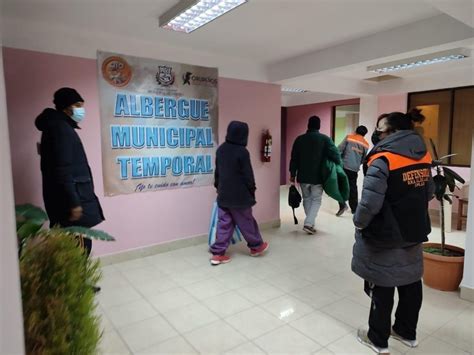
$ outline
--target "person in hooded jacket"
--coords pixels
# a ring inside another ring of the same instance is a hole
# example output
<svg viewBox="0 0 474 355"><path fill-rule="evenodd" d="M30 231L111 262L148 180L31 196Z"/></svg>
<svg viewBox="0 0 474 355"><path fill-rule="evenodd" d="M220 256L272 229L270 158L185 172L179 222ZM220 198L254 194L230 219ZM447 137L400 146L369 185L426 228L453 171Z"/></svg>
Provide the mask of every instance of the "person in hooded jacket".
<svg viewBox="0 0 474 355"><path fill-rule="evenodd" d="M94 185L90 167L80 138L76 131L85 117L84 100L74 88L61 88L55 92L54 97L55 109L47 108L36 118L35 125L42 133L39 151L41 158L41 168L43 184L43 197L45 206L50 222L51 227L58 226L62 227L79 226L91 228L102 222L104 217L100 203L94 192ZM80 243L89 256L92 248L92 240L85 238L80 238Z"/></svg>
<svg viewBox="0 0 474 355"><path fill-rule="evenodd" d="M250 256L260 256L268 249L269 244L263 241L258 225L252 213L252 208L256 203L255 195L256 185L249 153L246 148L248 140L249 128L245 122L233 121L228 125L226 140L218 149L216 153L215 186L217 190L218 218L216 237L215 243L210 247L210 251L213 255L210 261L212 265L230 262L230 257L225 255L236 226L238 226L250 250Z"/></svg>
<svg viewBox="0 0 474 355"><path fill-rule="evenodd" d="M364 167L365 176L361 200L354 216L354 222L356 229L355 243L353 249L352 270L364 280L365 291L371 298L371 305L368 331L360 329L358 333L358 340L379 354L389 354L388 341L390 336L400 341L408 347L416 347L418 343L416 333L418 318L422 303L423 245L432 230L428 213L428 204L433 196L434 188L431 172L432 160L422 137L414 131L414 124L423 122L424 118L420 110L415 109L406 114L395 112L378 117L377 127L372 137L374 147L365 160ZM398 291L399 299L393 326L391 320L395 287Z"/></svg>

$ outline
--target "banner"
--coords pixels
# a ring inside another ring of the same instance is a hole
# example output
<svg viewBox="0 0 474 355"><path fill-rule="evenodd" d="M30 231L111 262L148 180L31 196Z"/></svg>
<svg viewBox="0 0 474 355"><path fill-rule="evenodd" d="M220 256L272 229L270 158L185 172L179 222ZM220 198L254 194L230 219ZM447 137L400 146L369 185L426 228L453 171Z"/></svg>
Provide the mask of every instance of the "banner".
<svg viewBox="0 0 474 355"><path fill-rule="evenodd" d="M156 60L103 52L98 52L98 60L104 189L107 196L167 189L211 185L213 181L215 154L217 143L218 107L217 68L209 68Z"/></svg>

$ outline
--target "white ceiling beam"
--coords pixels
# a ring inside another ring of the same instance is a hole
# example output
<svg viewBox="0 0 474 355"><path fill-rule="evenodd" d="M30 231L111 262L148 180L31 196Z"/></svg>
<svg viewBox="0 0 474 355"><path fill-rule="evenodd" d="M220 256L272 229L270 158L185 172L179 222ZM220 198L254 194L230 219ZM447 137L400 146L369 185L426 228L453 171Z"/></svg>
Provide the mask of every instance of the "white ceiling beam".
<svg viewBox="0 0 474 355"><path fill-rule="evenodd" d="M329 73L339 68L421 49L442 45L453 42L474 38L474 29L447 15L443 14L434 17L390 30L385 31L336 46L295 57L267 66L269 79L273 82L281 82L319 73Z"/></svg>

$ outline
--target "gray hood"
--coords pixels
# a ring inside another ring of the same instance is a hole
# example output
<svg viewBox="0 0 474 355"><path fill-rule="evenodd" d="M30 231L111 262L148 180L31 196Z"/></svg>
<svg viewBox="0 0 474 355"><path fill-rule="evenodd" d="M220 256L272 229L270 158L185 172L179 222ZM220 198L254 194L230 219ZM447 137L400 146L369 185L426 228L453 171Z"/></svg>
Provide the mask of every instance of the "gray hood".
<svg viewBox="0 0 474 355"><path fill-rule="evenodd" d="M412 130L402 130L390 135L377 144L370 153L369 156L382 152L389 152L420 161L426 154L427 150L424 140L419 134Z"/></svg>

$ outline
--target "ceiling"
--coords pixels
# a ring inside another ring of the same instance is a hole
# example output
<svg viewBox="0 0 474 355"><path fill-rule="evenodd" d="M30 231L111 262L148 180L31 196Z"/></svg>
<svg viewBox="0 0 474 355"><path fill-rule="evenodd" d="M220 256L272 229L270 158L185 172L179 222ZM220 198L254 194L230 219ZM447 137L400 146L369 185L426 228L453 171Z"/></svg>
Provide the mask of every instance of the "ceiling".
<svg viewBox="0 0 474 355"><path fill-rule="evenodd" d="M369 95L380 95L474 84L474 63L473 58L392 73L401 79L377 83L363 80L376 76L366 70L368 66L459 47L474 49L474 15L474 0L252 0L190 34L177 33L159 28L158 17L176 4L180 0L0 0L1 8L3 45L13 47L95 59L97 49L192 64L218 67L220 75L224 77L275 83L295 88L307 89L308 93L283 95L283 103L290 105L330 101Z"/></svg>
<svg viewBox="0 0 474 355"><path fill-rule="evenodd" d="M311 51L325 48L378 32L438 15L440 11L420 0L252 0L191 34L177 33L159 28L157 18L163 13L179 1L176 0L3 0L3 15L8 18L17 18L26 20L67 26L81 30L86 28L93 31L116 34L153 42L163 42L173 45L229 56L251 59L263 64L275 62Z"/></svg>

